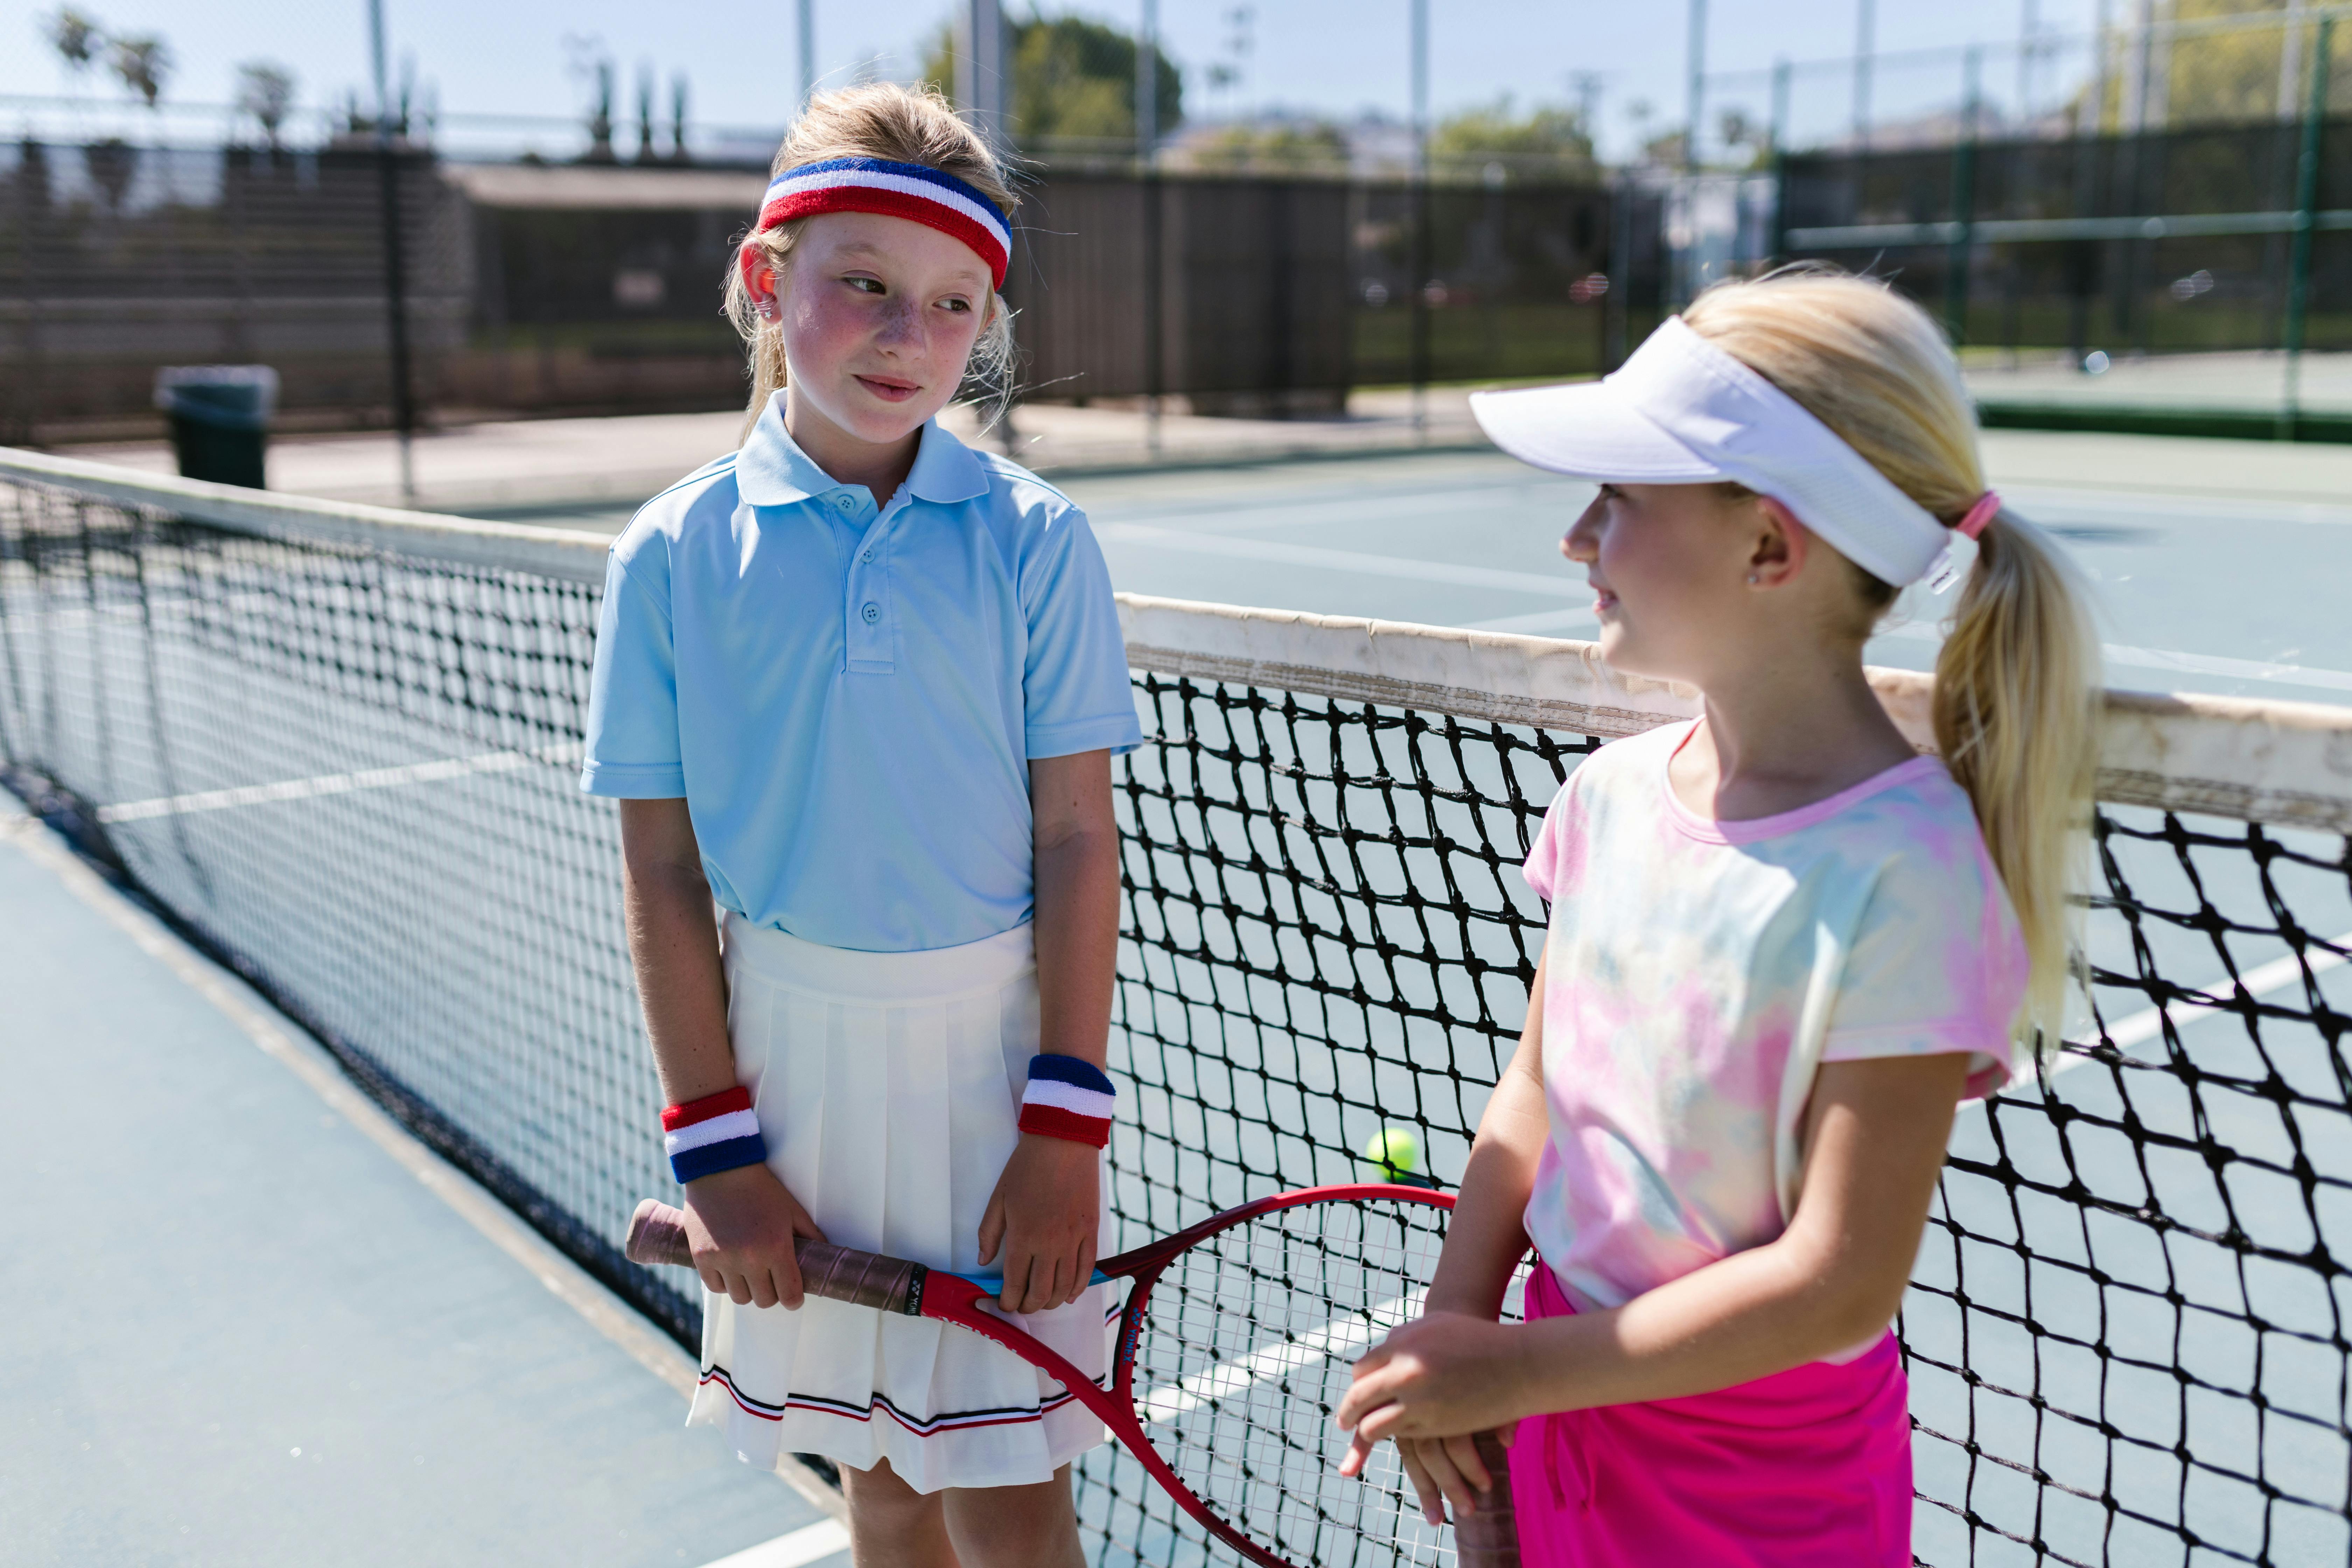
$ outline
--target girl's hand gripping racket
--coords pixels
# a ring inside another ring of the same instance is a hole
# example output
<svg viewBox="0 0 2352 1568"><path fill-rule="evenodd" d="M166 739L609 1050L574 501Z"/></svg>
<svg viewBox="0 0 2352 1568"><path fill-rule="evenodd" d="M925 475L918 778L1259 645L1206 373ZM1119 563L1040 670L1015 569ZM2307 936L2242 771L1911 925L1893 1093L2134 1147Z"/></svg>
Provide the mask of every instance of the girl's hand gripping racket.
<svg viewBox="0 0 2352 1568"><path fill-rule="evenodd" d="M1264 1568L1305 1568L1324 1563L1517 1568L1519 1560L1505 1449L1490 1433L1478 1447L1496 1486L1451 1531L1426 1523L1391 1444L1353 1480L1337 1473L1341 1440L1331 1422L1356 1358L1394 1328L1419 1316L1438 1257L1453 1195L1400 1184L1317 1187L1261 1199L1099 1264L1093 1282L1130 1281L1107 1391L1009 1320L981 1306L1003 1289L995 1275L965 1276L804 1238L795 1247L807 1294L956 1324L995 1342L1063 1384L1096 1414L1171 1497L1213 1535ZM648 1199L638 1206L625 1247L637 1263L691 1266L682 1212Z"/></svg>

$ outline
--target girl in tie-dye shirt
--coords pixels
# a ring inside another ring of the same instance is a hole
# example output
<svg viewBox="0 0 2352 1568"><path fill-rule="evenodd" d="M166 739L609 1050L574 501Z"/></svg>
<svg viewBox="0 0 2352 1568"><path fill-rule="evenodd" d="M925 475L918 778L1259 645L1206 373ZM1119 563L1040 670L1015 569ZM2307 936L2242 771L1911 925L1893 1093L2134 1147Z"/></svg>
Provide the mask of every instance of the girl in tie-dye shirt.
<svg viewBox="0 0 2352 1568"><path fill-rule="evenodd" d="M1596 588L1602 656L1616 668L1695 686L1703 716L1604 746L1569 777L1533 842L1524 874L1552 911L1520 1049L1484 1112L1425 1316L1364 1357L1339 1418L1356 1434L1347 1469L1392 1436L1432 1517L1490 1483L1473 1436L1506 1434L1525 1562L1533 1567L1894 1568L1912 1563L1906 1382L1889 1329L1917 1246L1956 1103L2032 1070L2035 1040L2054 1038L2067 971L2066 874L2092 765L2094 653L2079 597L2054 546L1983 487L1971 411L1948 348L1925 313L1877 283L1813 271L1718 287L1602 384L1481 396L1481 420L1507 451L1603 484L1562 545ZM1917 755L1878 702L1861 650L1905 583L1948 577L1957 536L1977 551L1939 658L1933 713L1939 757ZM1496 1321L1507 1282L1532 1242L1526 1324Z"/></svg>

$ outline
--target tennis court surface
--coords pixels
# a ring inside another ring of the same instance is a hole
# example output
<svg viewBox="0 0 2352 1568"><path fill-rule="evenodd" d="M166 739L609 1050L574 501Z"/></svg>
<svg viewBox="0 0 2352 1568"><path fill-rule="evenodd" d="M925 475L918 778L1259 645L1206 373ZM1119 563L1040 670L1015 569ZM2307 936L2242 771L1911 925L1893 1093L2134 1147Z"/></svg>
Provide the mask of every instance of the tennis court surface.
<svg viewBox="0 0 2352 1568"><path fill-rule="evenodd" d="M361 511L0 455L0 760L50 816L326 1043L359 1083L656 1322L690 1336L695 1303L614 1247L639 1197L676 1198L647 1129L658 1109L622 947L613 817L573 787L604 534ZM2059 1072L1963 1118L1902 1322L1917 1421L1918 1556L1928 1563L2340 1563L2352 1550L2346 1249L2352 1245L2352 712L2279 702L2112 700L2088 944L2096 980ZM1469 1131L1520 1023L1542 912L1513 870L1557 783L1594 744L1684 714L1672 692L1613 678L1576 644L1129 597L1122 609L1149 742L1120 774L1127 931L1111 1063L1124 1078L1113 1192L1126 1245L1264 1192L1361 1174L1353 1153L1381 1126L1413 1127L1440 1180L1457 1178ZM1124 1458L1102 1449L1083 1465L1080 1509L1102 1563L1217 1561ZM1917 677L1890 674L1884 690L1916 734ZM1320 1561L1363 1563L1335 1535ZM1401 1561L1448 1562L1442 1540Z"/></svg>

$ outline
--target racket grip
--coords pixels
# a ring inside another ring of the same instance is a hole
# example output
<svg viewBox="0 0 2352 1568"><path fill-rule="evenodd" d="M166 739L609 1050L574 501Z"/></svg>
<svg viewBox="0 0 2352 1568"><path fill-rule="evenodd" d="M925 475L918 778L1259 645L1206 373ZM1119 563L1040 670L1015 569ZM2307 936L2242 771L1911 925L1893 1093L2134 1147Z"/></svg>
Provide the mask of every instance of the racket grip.
<svg viewBox="0 0 2352 1568"><path fill-rule="evenodd" d="M691 1253L682 1211L649 1197L640 1202L633 1215L623 1249L629 1261L648 1267L669 1266L692 1268Z"/></svg>
<svg viewBox="0 0 2352 1568"><path fill-rule="evenodd" d="M804 1290L811 1295L903 1315L919 1316L928 1269L917 1263L800 1237L793 1244ZM648 1198L636 1205L623 1250L630 1261L646 1266L693 1267L683 1211Z"/></svg>
<svg viewBox="0 0 2352 1568"><path fill-rule="evenodd" d="M1454 1524L1458 1568L1520 1568L1520 1555L1510 1477L1508 1452L1496 1431L1477 1433L1475 1441L1479 1457L1493 1480L1492 1489L1478 1495L1471 1510L1458 1511Z"/></svg>

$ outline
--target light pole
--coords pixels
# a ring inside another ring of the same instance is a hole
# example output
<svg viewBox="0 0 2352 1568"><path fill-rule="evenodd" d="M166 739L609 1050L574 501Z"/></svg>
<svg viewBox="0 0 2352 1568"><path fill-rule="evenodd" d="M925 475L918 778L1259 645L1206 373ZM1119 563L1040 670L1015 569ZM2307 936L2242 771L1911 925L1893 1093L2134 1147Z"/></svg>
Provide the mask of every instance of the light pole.
<svg viewBox="0 0 2352 1568"><path fill-rule="evenodd" d="M1427 426L1427 384L1431 375L1432 328L1429 276L1433 265L1430 203L1429 28L1428 0L1410 0L1410 66L1413 171L1412 230L1410 237L1410 376L1412 387L1412 424L1417 440L1425 437Z"/></svg>
<svg viewBox="0 0 2352 1568"><path fill-rule="evenodd" d="M2021 124L2030 124L2032 113L2032 81L2039 28L2038 0L2022 0L2022 5L2017 60L2017 114Z"/></svg>
<svg viewBox="0 0 2352 1568"><path fill-rule="evenodd" d="M1685 173L1696 173L1698 166L1698 147L1704 110L1706 10L1706 0L1689 0L1686 47L1687 71L1686 101L1686 128L1683 161Z"/></svg>
<svg viewBox="0 0 2352 1568"><path fill-rule="evenodd" d="M814 93L816 77L815 65L814 0L798 0L797 16L797 39L800 72L798 107L804 112Z"/></svg>
<svg viewBox="0 0 2352 1568"><path fill-rule="evenodd" d="M2284 122L2293 122L2301 112L2302 66L2301 58L2308 0L2286 0L2286 18L2282 32L2280 64L2276 94L2277 118Z"/></svg>
<svg viewBox="0 0 2352 1568"><path fill-rule="evenodd" d="M383 0L369 0L372 58L376 103L375 139L379 173L379 195L385 275L392 412L396 438L400 492L404 505L414 505L415 498L412 450L415 419L405 307L405 275L397 162L393 141Z"/></svg>
<svg viewBox="0 0 2352 1568"><path fill-rule="evenodd" d="M2155 22L2155 0L2137 0L2133 26L2132 54L2124 84L2124 100L2121 112L2122 131L2136 137L2147 129L2154 64Z"/></svg>
<svg viewBox="0 0 2352 1568"><path fill-rule="evenodd" d="M1875 0L1857 0L1856 28L1853 93L1853 134L1856 151L1867 151L1871 129Z"/></svg>
<svg viewBox="0 0 2352 1568"><path fill-rule="evenodd" d="M1158 51L1157 45L1157 0L1141 0L1141 16L1136 53L1135 118L1142 222L1139 232L1143 251L1143 373L1147 456L1155 462L1160 454L1163 366L1162 321L1161 192L1158 177L1157 153L1159 132L1157 110Z"/></svg>
<svg viewBox="0 0 2352 1568"><path fill-rule="evenodd" d="M979 131L999 153L1006 151L1004 121L1005 100L1003 19L1000 0L968 0L961 48L956 58L956 94Z"/></svg>

